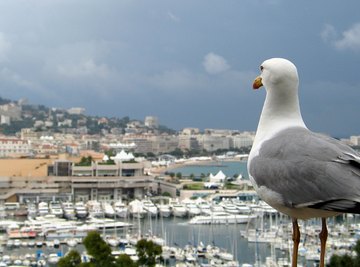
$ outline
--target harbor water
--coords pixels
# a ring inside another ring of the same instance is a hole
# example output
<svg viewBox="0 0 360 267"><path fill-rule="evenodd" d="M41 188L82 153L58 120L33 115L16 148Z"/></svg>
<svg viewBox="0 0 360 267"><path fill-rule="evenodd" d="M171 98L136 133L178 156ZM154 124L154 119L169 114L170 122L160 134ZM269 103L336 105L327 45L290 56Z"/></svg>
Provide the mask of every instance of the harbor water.
<svg viewBox="0 0 360 267"><path fill-rule="evenodd" d="M203 173L206 177L210 174L216 175L220 170L228 177L232 177L237 176L241 174L244 178L248 178L247 165L247 161L212 161L210 162L204 162L200 164L191 164L176 168L172 169L171 172L176 173L180 172L184 176L190 176L192 173L196 177L200 177Z"/></svg>

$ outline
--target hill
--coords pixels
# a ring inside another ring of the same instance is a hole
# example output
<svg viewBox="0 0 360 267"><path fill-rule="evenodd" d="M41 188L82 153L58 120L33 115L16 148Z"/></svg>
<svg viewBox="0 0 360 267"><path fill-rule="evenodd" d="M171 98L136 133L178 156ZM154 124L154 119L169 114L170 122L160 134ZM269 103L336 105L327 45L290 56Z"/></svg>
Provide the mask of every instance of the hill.
<svg viewBox="0 0 360 267"><path fill-rule="evenodd" d="M127 115L121 118L114 117L94 116L85 115L83 108L62 109L60 108L50 108L43 105L34 105L28 104L26 100L13 101L6 99L0 97L0 114L1 118L0 133L7 135L13 135L19 132L24 128L28 128L39 131L66 133L85 134L104 134L108 133L119 134L127 132L138 132L175 133L175 131L166 127L161 125L157 127L146 127L142 120L130 119Z"/></svg>

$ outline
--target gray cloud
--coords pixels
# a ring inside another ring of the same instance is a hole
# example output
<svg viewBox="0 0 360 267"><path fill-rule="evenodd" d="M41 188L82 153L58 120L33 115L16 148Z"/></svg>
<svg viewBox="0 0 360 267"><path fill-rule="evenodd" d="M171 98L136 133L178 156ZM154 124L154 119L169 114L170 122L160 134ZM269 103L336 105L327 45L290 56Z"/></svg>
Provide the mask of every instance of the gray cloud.
<svg viewBox="0 0 360 267"><path fill-rule="evenodd" d="M203 65L206 71L210 74L216 74L221 73L226 71L231 68L230 67L226 60L223 57L212 52L210 53L208 53L204 58Z"/></svg>
<svg viewBox="0 0 360 267"><path fill-rule="evenodd" d="M340 38L337 31L333 25L327 24L324 27L321 33L321 37L324 41L333 45L336 49L343 50L347 50L360 51L360 23L355 23L348 29L342 32Z"/></svg>
<svg viewBox="0 0 360 267"><path fill-rule="evenodd" d="M360 23L356 23L351 27L347 30L342 33L342 38L339 39L335 41L334 45L339 49L349 49L357 51L360 51Z"/></svg>
<svg viewBox="0 0 360 267"><path fill-rule="evenodd" d="M258 74L258 64L270 57L285 57L294 61L301 75L301 84L313 85L334 84L349 88L360 84L358 72L358 53L339 53L339 51L359 51L359 27L356 20L360 4L357 0L328 4L326 0L315 1L305 4L299 1L233 1L227 6L221 1L167 1L163 0L145 1L111 0L106 2L79 0L45 1L30 0L0 1L0 96L15 100L24 97L35 103L58 107L82 106L91 114L142 118L148 114L156 114L161 122L177 129L188 126L203 128L235 128L255 131L264 95L264 90L253 92L251 88L252 79ZM311 116L320 131L337 132L340 126L343 132L360 134L360 126L355 123L343 124L341 117L352 117L344 112L350 105L353 109L352 116L360 113L358 90L352 90L346 105L343 91L334 91L330 94L322 87L321 101L313 101L319 89L312 85L311 90L302 95L303 110L325 109L332 106L337 113L333 122L323 119L326 114L313 112ZM305 21L303 14L307 14Z"/></svg>

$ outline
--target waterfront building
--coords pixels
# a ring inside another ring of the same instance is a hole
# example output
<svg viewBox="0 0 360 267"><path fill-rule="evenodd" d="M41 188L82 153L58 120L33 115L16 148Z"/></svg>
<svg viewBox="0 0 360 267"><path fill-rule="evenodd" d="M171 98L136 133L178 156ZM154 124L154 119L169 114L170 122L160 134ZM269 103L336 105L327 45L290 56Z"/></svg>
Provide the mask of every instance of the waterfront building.
<svg viewBox="0 0 360 267"><path fill-rule="evenodd" d="M196 150L200 148L199 143L196 137L192 135L185 134L181 134L178 138L179 140L178 144L178 148L184 151L187 150Z"/></svg>
<svg viewBox="0 0 360 267"><path fill-rule="evenodd" d="M163 135L155 135L151 137L152 145L152 152L156 154L159 154L168 153L175 150L178 146L179 142L179 140L178 136L165 134L161 134Z"/></svg>
<svg viewBox="0 0 360 267"><path fill-rule="evenodd" d="M149 192L158 192L162 182L154 181L154 177L147 175L144 171L145 168L149 168L150 163L146 161L138 162L134 160L129 162L123 161L114 162L94 161L90 164L86 166L81 166L76 163L80 159L4 159L0 161L0 202L18 202L35 201L33 202L58 200L67 201L86 201L90 200L107 201L127 200L137 198L141 199Z"/></svg>
<svg viewBox="0 0 360 267"><path fill-rule="evenodd" d="M204 134L205 135L201 135L197 136L197 139L201 148L207 151L215 151L219 149L222 149L227 150L225 149L230 149L230 145L231 137L227 136L220 136Z"/></svg>
<svg viewBox="0 0 360 267"><path fill-rule="evenodd" d="M232 136L233 146L231 147L235 148L250 147L251 147L253 143L255 135L256 134L248 132L245 132Z"/></svg>

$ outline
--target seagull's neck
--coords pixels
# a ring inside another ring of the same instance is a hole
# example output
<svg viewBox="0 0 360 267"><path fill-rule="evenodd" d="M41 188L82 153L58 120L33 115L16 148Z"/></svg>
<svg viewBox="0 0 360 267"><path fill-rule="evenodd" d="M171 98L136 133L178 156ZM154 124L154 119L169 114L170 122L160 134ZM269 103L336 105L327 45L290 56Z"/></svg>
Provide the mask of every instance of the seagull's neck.
<svg viewBox="0 0 360 267"><path fill-rule="evenodd" d="M297 91L284 91L290 93L279 93L270 89L267 93L265 101L260 118L254 142L253 147L255 147L264 141L270 138L280 131L286 128L291 127L306 127L301 115L298 96Z"/></svg>

